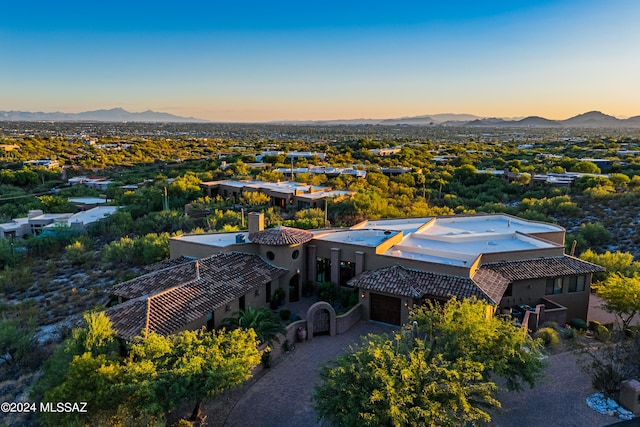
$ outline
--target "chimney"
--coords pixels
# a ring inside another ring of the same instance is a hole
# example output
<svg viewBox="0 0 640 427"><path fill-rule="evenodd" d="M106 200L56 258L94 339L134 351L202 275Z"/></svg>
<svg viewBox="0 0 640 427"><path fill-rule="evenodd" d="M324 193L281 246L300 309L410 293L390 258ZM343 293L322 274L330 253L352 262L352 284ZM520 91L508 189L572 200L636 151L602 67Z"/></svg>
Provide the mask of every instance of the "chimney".
<svg viewBox="0 0 640 427"><path fill-rule="evenodd" d="M264 214L256 212L250 212L248 215L248 225L249 233L258 232L264 230Z"/></svg>

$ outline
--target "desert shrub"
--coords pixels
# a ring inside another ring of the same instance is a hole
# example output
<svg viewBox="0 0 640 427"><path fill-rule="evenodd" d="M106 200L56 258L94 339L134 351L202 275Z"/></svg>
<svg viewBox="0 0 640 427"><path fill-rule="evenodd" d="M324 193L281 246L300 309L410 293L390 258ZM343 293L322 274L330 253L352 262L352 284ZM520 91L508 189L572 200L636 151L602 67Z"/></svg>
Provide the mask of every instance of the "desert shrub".
<svg viewBox="0 0 640 427"><path fill-rule="evenodd" d="M83 241L79 239L65 247L65 257L74 265L81 265L87 262L92 258L92 254Z"/></svg>
<svg viewBox="0 0 640 427"><path fill-rule="evenodd" d="M598 324L595 328L593 332L594 332L594 337L599 341L605 342L609 340L611 336L609 331L604 325Z"/></svg>
<svg viewBox="0 0 640 427"><path fill-rule="evenodd" d="M15 249L15 242L5 239L0 239L0 269L8 266L12 267L19 263L21 257L21 253Z"/></svg>
<svg viewBox="0 0 640 427"><path fill-rule="evenodd" d="M563 330L562 329L557 322L553 321L546 321L548 322L544 322L541 326L541 328L550 328L554 330L559 333Z"/></svg>
<svg viewBox="0 0 640 427"><path fill-rule="evenodd" d="M544 328L538 329L534 335L536 339L537 338L542 340L546 348L553 349L557 348L560 344L560 339L558 333L554 329L549 327Z"/></svg>
<svg viewBox="0 0 640 427"><path fill-rule="evenodd" d="M569 325L573 328L581 331L585 331L588 329L587 324L583 319L578 318L574 318L570 320Z"/></svg>
<svg viewBox="0 0 640 427"><path fill-rule="evenodd" d="M141 237L132 238L128 237L124 237L105 246L103 253L103 261L107 263L131 265L147 265L169 258L169 233L156 234L152 233Z"/></svg>
<svg viewBox="0 0 640 427"><path fill-rule="evenodd" d="M23 291L29 288L34 282L32 277L30 268L28 266L20 267L11 267L5 266L4 270L0 271L0 292L12 292Z"/></svg>

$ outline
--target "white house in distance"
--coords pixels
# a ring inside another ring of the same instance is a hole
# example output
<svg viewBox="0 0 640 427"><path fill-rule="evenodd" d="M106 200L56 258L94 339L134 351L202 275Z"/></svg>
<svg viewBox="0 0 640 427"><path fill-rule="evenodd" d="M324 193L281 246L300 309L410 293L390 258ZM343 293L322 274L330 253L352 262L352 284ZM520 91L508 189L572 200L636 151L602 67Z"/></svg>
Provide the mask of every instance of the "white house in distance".
<svg viewBox="0 0 640 427"><path fill-rule="evenodd" d="M55 214L49 213L45 213L41 210L30 210L27 217L18 218L14 218L11 222L0 224L0 238L21 238L26 234L38 235L48 228L50 229L58 225L62 225L79 228L83 228L92 223L105 218L111 215L120 208L116 206L96 206L94 208L76 213L59 213Z"/></svg>

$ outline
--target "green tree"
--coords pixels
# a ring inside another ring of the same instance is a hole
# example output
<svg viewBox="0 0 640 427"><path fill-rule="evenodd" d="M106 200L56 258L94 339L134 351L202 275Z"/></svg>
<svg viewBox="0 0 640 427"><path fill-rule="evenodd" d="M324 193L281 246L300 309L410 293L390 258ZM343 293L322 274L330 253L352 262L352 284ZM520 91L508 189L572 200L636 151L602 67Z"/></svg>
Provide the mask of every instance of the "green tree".
<svg viewBox="0 0 640 427"><path fill-rule="evenodd" d="M340 425L353 426L403 425L456 426L491 419L485 409L500 406L494 395L497 388L492 379L493 375L505 378L510 389L519 390L523 381L533 386L543 366L540 357L540 343L525 335L520 327L491 315L493 309L485 303L473 300L458 301L454 299L441 306L433 304L413 310L411 319L416 323L391 339L384 335L367 337L362 344L324 368L320 374L322 382L315 388L314 405L320 417L326 418Z"/></svg>
<svg viewBox="0 0 640 427"><path fill-rule="evenodd" d="M585 161L580 161L573 165L574 166L570 169L574 172L588 173L595 174L600 174L601 172L600 168L594 163L593 162Z"/></svg>
<svg viewBox="0 0 640 427"><path fill-rule="evenodd" d="M187 400L195 403L192 419L199 417L202 400L206 397L212 397L231 387L241 384L249 378L253 369L260 363L260 353L257 348L258 343L256 333L251 329L244 329L240 328L230 331L219 331L207 332L203 330L193 331L185 331L169 337L173 348L169 357L160 365L159 376L168 380L162 385L169 388L170 401L176 401Z"/></svg>
<svg viewBox="0 0 640 427"><path fill-rule="evenodd" d="M543 367L540 357L540 344L525 334L520 326L492 315L492 307L483 302L471 299L459 300L453 298L444 305L432 303L417 307L411 312L410 321L416 321L420 330L426 334L425 339L429 341L432 349L443 353L448 360L463 358L476 362L482 363L484 368L483 375L487 378L494 374L506 379L508 388L514 390L521 390L524 382L533 387Z"/></svg>
<svg viewBox="0 0 640 427"><path fill-rule="evenodd" d="M268 205L270 201L270 197L266 194L258 191L246 191L242 193L240 199L240 203L244 205L251 206L264 206Z"/></svg>
<svg viewBox="0 0 640 427"><path fill-rule="evenodd" d="M633 261L633 256L631 253L618 251L614 252L607 251L599 254L589 249L588 249L580 255L580 259L599 265L605 268L607 272L598 273L594 273L593 278L595 282L603 281L608 277L617 273L620 273L621 275L630 277L640 273L640 262Z"/></svg>
<svg viewBox="0 0 640 427"><path fill-rule="evenodd" d="M410 349L400 348L400 335L393 340L384 335L379 336L369 335L361 345L322 369L320 373L321 383L314 391L314 405L319 417L329 419L338 425L351 426L387 426L392 425L457 426L478 421L490 421L490 416L484 409L501 406L492 394L497 388L494 382L482 380L482 364L469 361L463 358L453 361L446 360L442 354L433 354L424 341L417 339Z"/></svg>
<svg viewBox="0 0 640 427"><path fill-rule="evenodd" d="M602 284L592 285L597 293L605 302L605 308L619 317L622 323L623 330L628 328L636 315L640 312L640 276L627 277L619 273L609 276Z"/></svg>
<svg viewBox="0 0 640 427"><path fill-rule="evenodd" d="M148 336L135 338L129 345L127 355L123 357L109 319L101 313L85 315L86 326L75 330L46 363L44 376L36 384L32 397L47 402L87 402L88 413L43 413L40 418L44 425L128 425L154 426L163 421L167 412L175 410L185 401L196 403L194 415L198 415L201 402L206 396L213 396L248 379L260 359L255 331L240 329L232 331L186 331L167 337L152 333Z"/></svg>

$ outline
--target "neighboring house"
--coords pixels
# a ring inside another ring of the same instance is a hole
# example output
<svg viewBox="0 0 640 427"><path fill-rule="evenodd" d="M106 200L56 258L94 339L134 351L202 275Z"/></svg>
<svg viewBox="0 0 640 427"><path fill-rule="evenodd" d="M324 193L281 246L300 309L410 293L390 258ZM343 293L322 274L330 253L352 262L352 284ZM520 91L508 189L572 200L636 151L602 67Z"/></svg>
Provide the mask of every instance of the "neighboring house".
<svg viewBox="0 0 640 427"><path fill-rule="evenodd" d="M119 207L113 206L97 206L95 207L75 214L71 213L45 214L42 210L30 210L27 217L21 218L15 218L9 223L0 224L0 238L21 238L26 234L38 235L47 229L51 229L59 225L63 225L78 228L83 228L87 225L105 218L109 216L119 209Z"/></svg>
<svg viewBox="0 0 640 427"><path fill-rule="evenodd" d="M349 175L361 178L365 178L367 173L366 170L362 170L353 168L340 168L325 166L316 166L312 165L308 167L293 168L293 174L307 173L316 174L323 174L329 177L335 177L341 175ZM292 176L292 168L276 168L275 171L280 172L287 176Z"/></svg>
<svg viewBox="0 0 640 427"><path fill-rule="evenodd" d="M24 161L23 163L24 165L37 166L43 167L47 169L53 169L58 168L60 167L60 163L56 160L42 159L37 159L39 160L34 160Z"/></svg>
<svg viewBox="0 0 640 427"><path fill-rule="evenodd" d="M532 330L547 319L563 323L574 317L586 319L592 273L605 270L601 267L564 254L565 229L556 225L526 220L503 214L463 215L366 221L349 228L306 231L287 227L264 229L264 215L257 213L249 213L249 231L230 233L190 234L170 238L171 263L177 265L119 284L111 293L121 301L130 300L107 311L115 327L123 336L150 330L166 333L200 326L217 327L224 313L248 306L266 306L275 288L281 288L290 302L299 301L304 283L317 287L324 282L332 282L337 293L341 286L357 288L361 308L359 312L364 319L399 325L407 321L411 307L429 300L445 301L453 297L462 298L474 297L487 302L502 312L515 312ZM221 280L213 283L203 278L215 277ZM205 269L212 269L216 274L204 273ZM186 256L200 261L186 261Z"/></svg>
<svg viewBox="0 0 640 427"><path fill-rule="evenodd" d="M400 153L402 148L382 148L380 149L371 149L367 150L373 155L376 155L382 157L389 156Z"/></svg>
<svg viewBox="0 0 640 427"><path fill-rule="evenodd" d="M95 207L105 205L109 201L105 198L101 197L73 197L68 199L68 201L73 204L77 207L82 210L86 210L91 209Z"/></svg>
<svg viewBox="0 0 640 427"><path fill-rule="evenodd" d="M271 206L278 206L282 208L293 207L297 209L318 208L324 208L326 199L340 197L350 194L350 192L339 190L333 190L329 187L308 185L291 181L275 182L277 183L253 180L242 181L226 180L203 182L200 185L211 198L217 195L239 201L243 192L261 192L269 196Z"/></svg>
<svg viewBox="0 0 640 427"><path fill-rule="evenodd" d="M97 189L103 191L107 190L109 185L110 185L116 182L103 177L97 176L80 176L78 177L69 178L68 183L71 185L76 185L81 184L87 187Z"/></svg>

